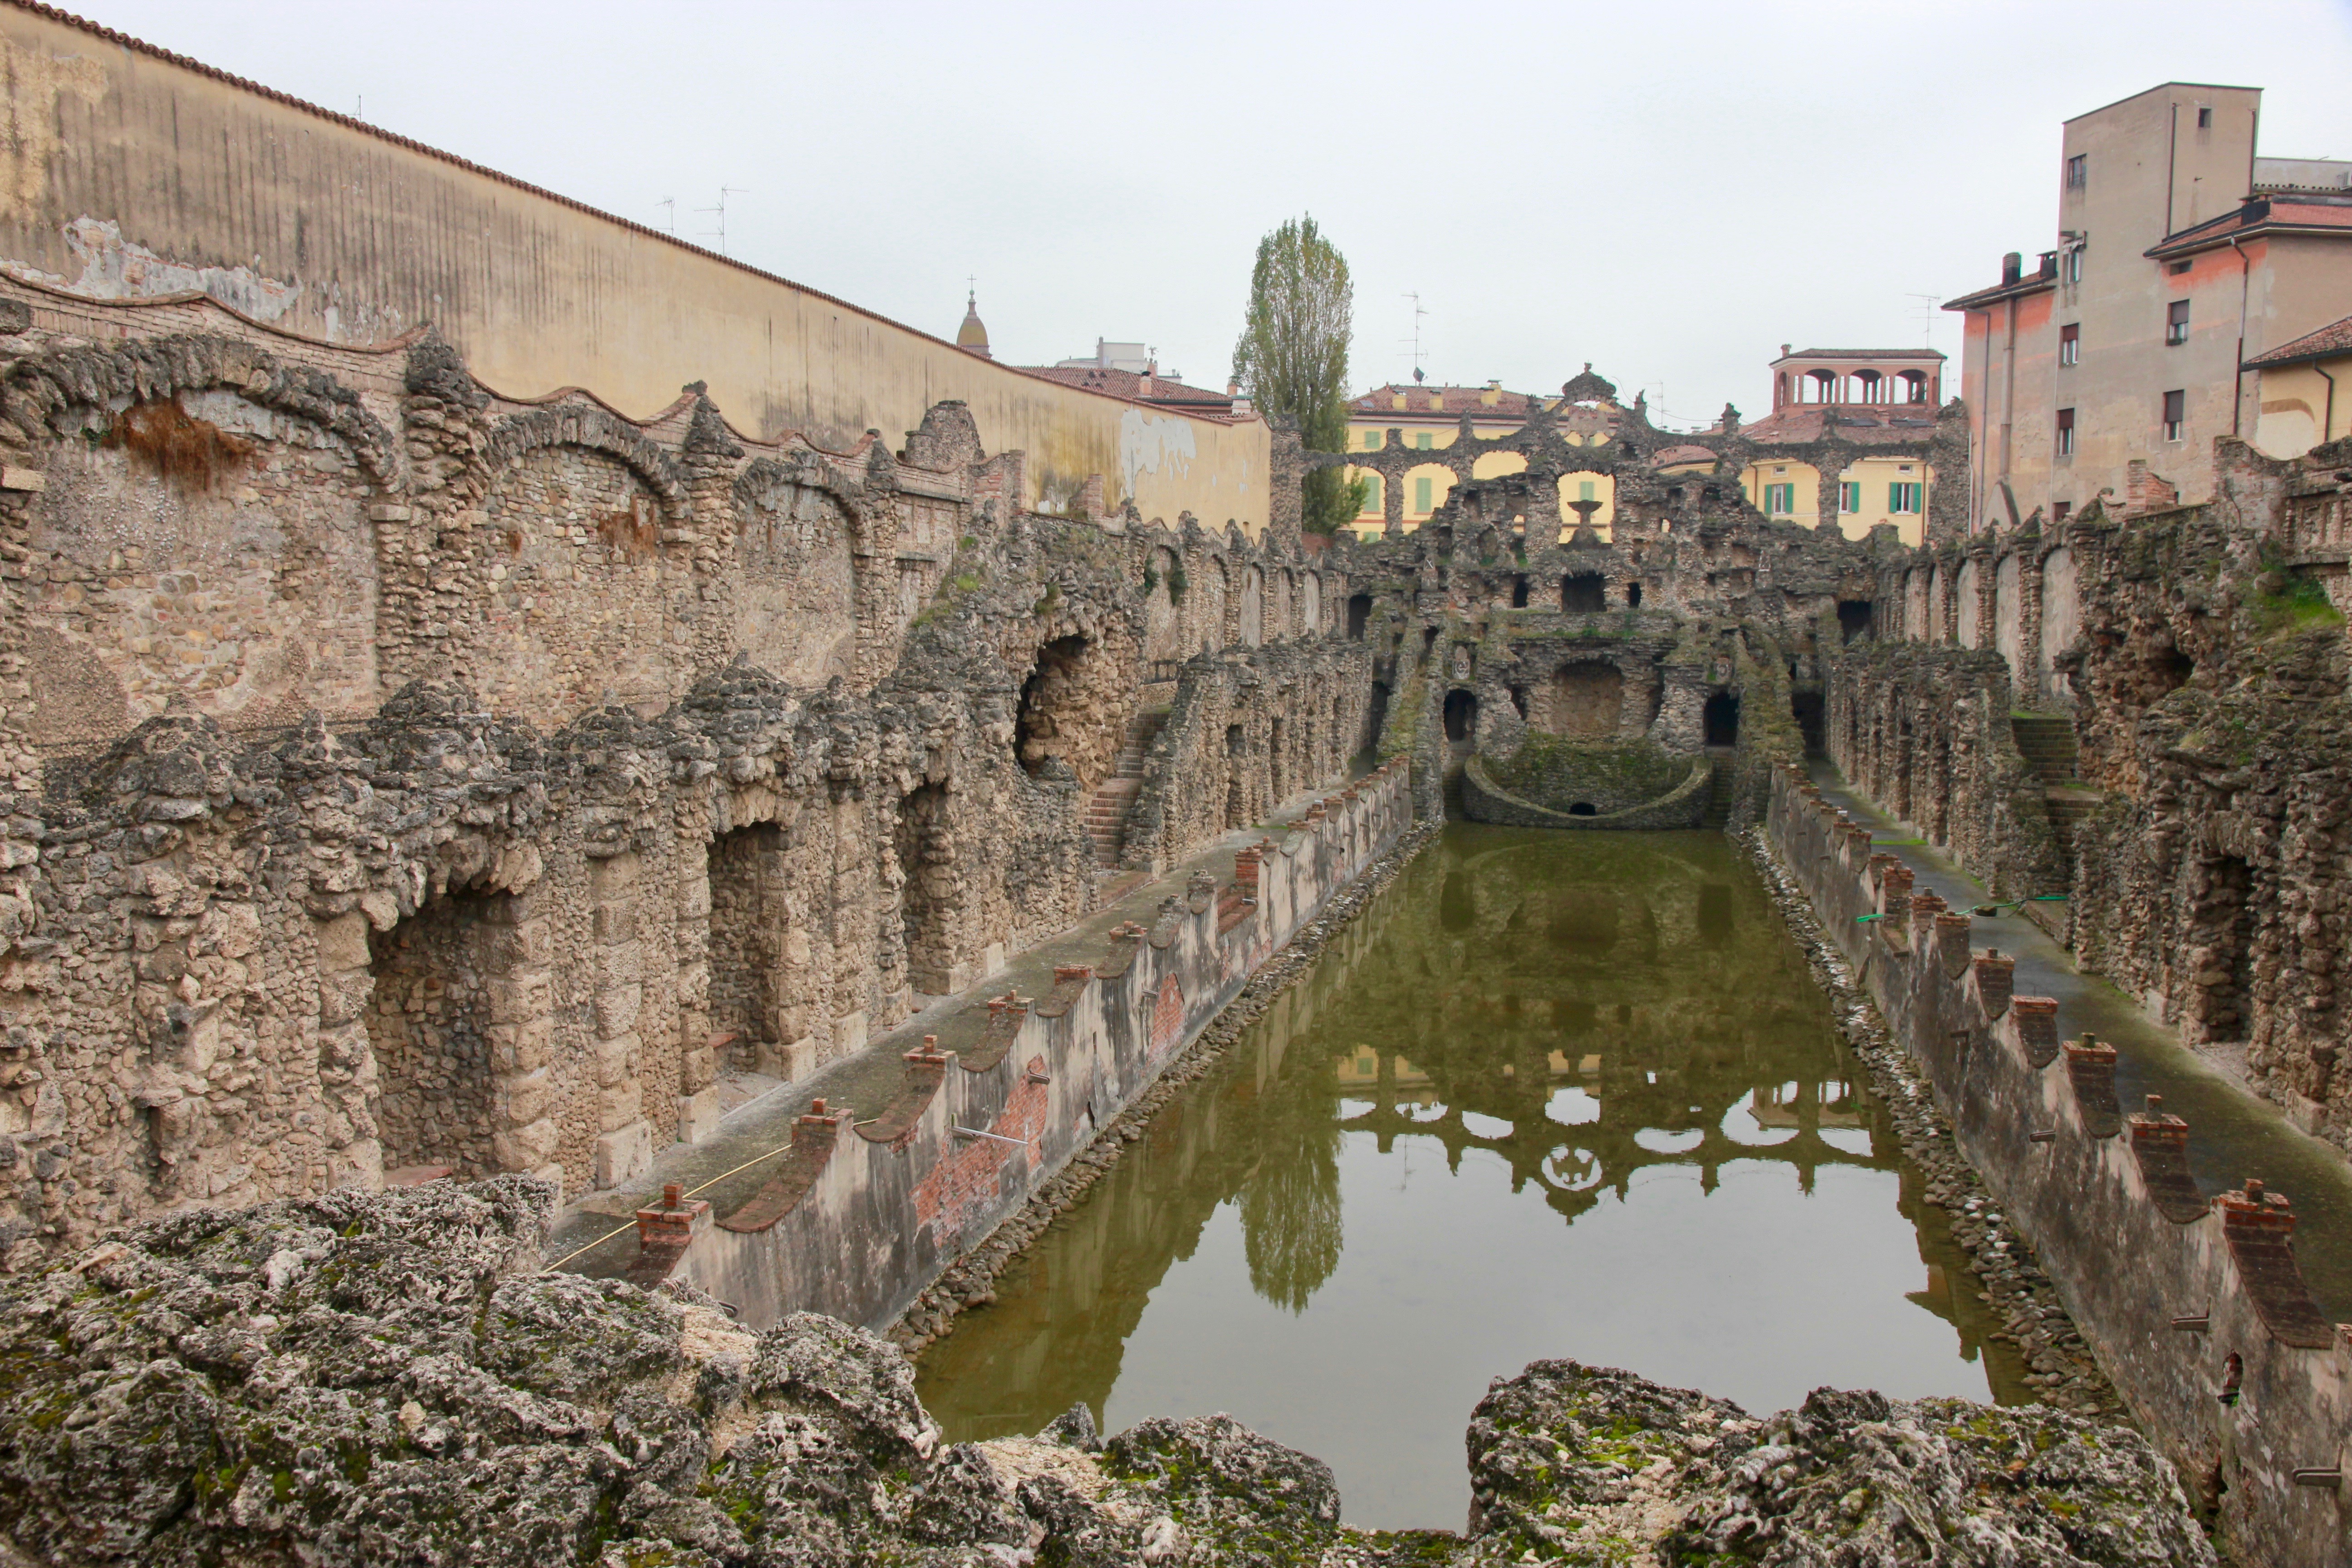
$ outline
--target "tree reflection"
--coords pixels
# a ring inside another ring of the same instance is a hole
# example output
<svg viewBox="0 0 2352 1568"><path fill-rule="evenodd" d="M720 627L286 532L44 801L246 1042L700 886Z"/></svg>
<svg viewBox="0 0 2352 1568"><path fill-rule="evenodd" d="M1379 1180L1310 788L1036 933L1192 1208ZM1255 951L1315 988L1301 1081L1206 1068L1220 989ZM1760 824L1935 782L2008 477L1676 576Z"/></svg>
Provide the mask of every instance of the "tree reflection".
<svg viewBox="0 0 2352 1568"><path fill-rule="evenodd" d="M1258 1101L1263 1112L1256 1138L1265 1156L1240 1194L1240 1213L1251 1284L1260 1296L1297 1314L1337 1268L1342 1249L1342 1205L1338 1159L1345 1134L1322 1096L1294 1091L1277 1093Z"/></svg>

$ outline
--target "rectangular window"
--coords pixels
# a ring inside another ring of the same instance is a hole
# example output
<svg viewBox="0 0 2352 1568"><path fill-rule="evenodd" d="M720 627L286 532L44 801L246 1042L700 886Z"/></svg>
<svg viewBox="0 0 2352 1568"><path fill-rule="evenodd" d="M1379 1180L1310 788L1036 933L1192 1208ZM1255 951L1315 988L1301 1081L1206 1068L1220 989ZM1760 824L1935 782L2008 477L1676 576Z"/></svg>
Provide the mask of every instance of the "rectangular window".
<svg viewBox="0 0 2352 1568"><path fill-rule="evenodd" d="M1862 510L1862 483L1858 481L1847 481L1841 484L1841 510L1849 514L1859 514Z"/></svg>
<svg viewBox="0 0 2352 1568"><path fill-rule="evenodd" d="M2189 336L2190 302L2185 299L2168 302L2164 342L2168 346L2178 346L2185 343Z"/></svg>
<svg viewBox="0 0 2352 1568"><path fill-rule="evenodd" d="M2067 158L2065 165L2065 185L2068 190L2076 191L2085 190L2087 184L2087 172L2086 154L2076 154Z"/></svg>
<svg viewBox="0 0 2352 1568"><path fill-rule="evenodd" d="M1377 430L1367 430L1364 435L1364 447L1366 450L1377 449L1381 446L1382 433Z"/></svg>
<svg viewBox="0 0 2352 1568"><path fill-rule="evenodd" d="M1431 432L1421 432L1416 434L1415 442L1416 449L1432 449L1433 437Z"/></svg>
<svg viewBox="0 0 2352 1568"><path fill-rule="evenodd" d="M2209 106L2200 106L2197 111L2197 128L2200 130L2210 130L2212 123L2213 110Z"/></svg>
<svg viewBox="0 0 2352 1568"><path fill-rule="evenodd" d="M2065 281L2078 285L2083 279L2084 245L2079 242L2064 255L2064 270Z"/></svg>
<svg viewBox="0 0 2352 1568"><path fill-rule="evenodd" d="M2078 364L2080 360L2080 324L2067 324L2061 327L2059 348L2059 363L2061 366L2073 366Z"/></svg>
<svg viewBox="0 0 2352 1568"><path fill-rule="evenodd" d="M1579 500L1587 501L1595 500L1596 481L1581 480L1579 484Z"/></svg>
<svg viewBox="0 0 2352 1568"><path fill-rule="evenodd" d="M2072 510L2072 502L2065 500L2056 500L2052 503L2052 519L2053 522L2062 523L2068 520Z"/></svg>
<svg viewBox="0 0 2352 1568"><path fill-rule="evenodd" d="M1383 511L1383 493L1381 478L1377 475L1365 476L1366 490L1364 511L1365 515L1381 515Z"/></svg>
<svg viewBox="0 0 2352 1568"><path fill-rule="evenodd" d="M2163 393L2161 419L2163 438L2168 441L2182 440L2185 423L2185 390L2177 390Z"/></svg>
<svg viewBox="0 0 2352 1568"><path fill-rule="evenodd" d="M1414 479L1415 512L1426 514L1432 510L1432 479L1424 477Z"/></svg>
<svg viewBox="0 0 2352 1568"><path fill-rule="evenodd" d="M1765 488L1765 510L1768 514L1775 516L1786 516L1793 513L1794 483L1768 484Z"/></svg>
<svg viewBox="0 0 2352 1568"><path fill-rule="evenodd" d="M2172 262L2168 265L2168 274L2175 276L2185 275L2192 271L2193 260L2184 259Z"/></svg>
<svg viewBox="0 0 2352 1568"><path fill-rule="evenodd" d="M1891 514L1917 514L1920 510L1920 485L1916 482L1890 482L1888 510Z"/></svg>
<svg viewBox="0 0 2352 1568"><path fill-rule="evenodd" d="M2059 457L2069 457L2074 454L2075 438L2075 409L2069 407L2056 410L2056 450Z"/></svg>

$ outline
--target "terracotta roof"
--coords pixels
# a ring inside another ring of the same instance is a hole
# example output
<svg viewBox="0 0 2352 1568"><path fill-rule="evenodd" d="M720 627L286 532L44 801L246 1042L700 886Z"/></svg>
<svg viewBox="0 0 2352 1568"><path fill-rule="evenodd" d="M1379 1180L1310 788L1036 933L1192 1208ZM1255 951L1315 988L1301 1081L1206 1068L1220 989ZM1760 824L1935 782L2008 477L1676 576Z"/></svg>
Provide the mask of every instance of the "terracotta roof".
<svg viewBox="0 0 2352 1568"><path fill-rule="evenodd" d="M1022 367L1029 374L1050 379L1066 385L1135 401L1179 405L1190 410L1218 414L1230 412L1234 400L1232 395L1186 384L1165 376L1153 376L1147 391L1141 374L1098 366Z"/></svg>
<svg viewBox="0 0 2352 1568"><path fill-rule="evenodd" d="M1834 405L1836 436L1855 445L1924 445L1935 433L1934 411L1924 407L1920 415L1864 413L1847 405ZM1826 406L1818 405L1788 406L1740 428L1740 435L1763 445L1808 443L1822 439Z"/></svg>
<svg viewBox="0 0 2352 1568"><path fill-rule="evenodd" d="M1714 451L1700 446L1687 444L1664 449L1653 455L1654 467L1663 467L1691 463L1717 461L1717 455Z"/></svg>
<svg viewBox="0 0 2352 1568"><path fill-rule="evenodd" d="M1946 302L1940 308L1947 310L1959 311L1983 308L2001 301L2056 289L2057 279L2054 271L2048 273L2028 273L2013 283L1997 285L1965 295Z"/></svg>
<svg viewBox="0 0 2352 1568"><path fill-rule="evenodd" d="M2288 364L2352 355L2352 316L2348 316L2329 325L2289 342L2245 362L2243 368L2251 369Z"/></svg>
<svg viewBox="0 0 2352 1568"><path fill-rule="evenodd" d="M2227 244L2231 239L2262 234L2294 233L2352 236L2352 199L2277 195L2249 200L2231 212L2171 236L2143 253L2149 258L2167 258Z"/></svg>
<svg viewBox="0 0 2352 1568"><path fill-rule="evenodd" d="M1391 384L1349 401L1348 407L1351 416L1456 417L1465 411L1479 418L1525 421L1535 400L1526 394L1501 391L1497 403L1489 406L1480 400L1490 389L1477 386L1404 385ZM1394 395L1401 392L1408 395L1408 408L1394 408ZM1443 406L1434 410L1429 406L1433 394L1442 400Z"/></svg>

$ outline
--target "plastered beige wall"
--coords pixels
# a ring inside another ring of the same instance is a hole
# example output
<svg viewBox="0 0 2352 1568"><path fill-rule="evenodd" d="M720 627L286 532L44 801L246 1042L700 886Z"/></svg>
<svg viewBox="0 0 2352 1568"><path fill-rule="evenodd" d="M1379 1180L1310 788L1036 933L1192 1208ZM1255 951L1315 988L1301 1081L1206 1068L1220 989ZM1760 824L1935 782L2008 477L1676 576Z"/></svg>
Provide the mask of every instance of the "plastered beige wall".
<svg viewBox="0 0 2352 1568"><path fill-rule="evenodd" d="M933 403L956 398L969 405L987 449L1025 451L1029 504L1056 510L1097 473L1111 503L1131 499L1148 519L1191 511L1213 527L1234 518L1255 533L1267 520L1268 429L1188 418L1022 374L857 309L307 107L285 101L16 5L0 5L0 61L8 124L0 141L0 259L84 292L119 297L194 289L273 325L345 343L382 342L428 321L449 340L486 384L525 398L577 385L639 420L668 407L686 381L699 378L733 425L766 439L793 429L836 451L872 427L896 444Z"/></svg>

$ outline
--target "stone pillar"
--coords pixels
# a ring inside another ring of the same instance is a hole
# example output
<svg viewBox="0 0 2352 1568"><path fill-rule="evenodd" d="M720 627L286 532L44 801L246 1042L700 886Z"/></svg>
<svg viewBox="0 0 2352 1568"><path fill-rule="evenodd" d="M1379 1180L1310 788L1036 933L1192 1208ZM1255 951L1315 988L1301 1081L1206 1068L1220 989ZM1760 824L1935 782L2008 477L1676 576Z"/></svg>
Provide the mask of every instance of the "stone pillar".
<svg viewBox="0 0 2352 1568"><path fill-rule="evenodd" d="M677 1141L697 1142L715 1129L719 1113L716 1084L717 1068L709 1012L709 927L712 907L708 853L698 856L689 847L680 858L675 936L676 990L677 1015L679 1075L676 1108Z"/></svg>
<svg viewBox="0 0 2352 1568"><path fill-rule="evenodd" d="M589 862L589 881L593 926L591 970L596 1037L592 1052L598 1094L599 1133L593 1143L593 1183L599 1190L620 1185L649 1169L653 1153L651 1128L643 1112L642 1040L635 1027L641 1005L644 945L639 933L641 862L635 853L625 852Z"/></svg>
<svg viewBox="0 0 2352 1568"><path fill-rule="evenodd" d="M319 991L317 1067L323 1097L331 1107L327 1132L330 1186L377 1190L383 1184L383 1150L369 1102L376 1087L375 1065L364 1014L373 999L373 983L366 916L355 910L312 925Z"/></svg>

